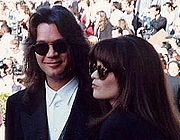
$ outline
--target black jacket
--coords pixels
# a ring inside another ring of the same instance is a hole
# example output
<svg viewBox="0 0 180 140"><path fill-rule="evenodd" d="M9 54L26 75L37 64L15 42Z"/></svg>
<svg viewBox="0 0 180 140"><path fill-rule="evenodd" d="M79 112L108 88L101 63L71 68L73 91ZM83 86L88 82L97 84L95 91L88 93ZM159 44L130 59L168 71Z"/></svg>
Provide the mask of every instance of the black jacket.
<svg viewBox="0 0 180 140"><path fill-rule="evenodd" d="M164 29L166 29L167 20L164 16L163 18L161 15L157 18L159 19L154 19L150 22L151 26L151 29L153 29L152 34L152 35L156 33L162 29L166 30Z"/></svg>
<svg viewBox="0 0 180 140"><path fill-rule="evenodd" d="M120 110L113 112L103 123L100 129L100 131L97 140L167 140L163 135L156 127L152 125L148 122L134 114L129 112L124 112Z"/></svg>
<svg viewBox="0 0 180 140"><path fill-rule="evenodd" d="M6 140L48 140L48 127L46 107L45 88L44 84L40 85L32 85L31 87L17 93L9 97L7 103L6 119L5 123L6 131ZM87 140L93 131L88 128L87 124L89 120L93 115L97 115L99 111L99 107L96 101L92 98L91 93L92 89L86 89L82 87L79 87L72 109L65 128L62 133L60 139L67 140Z"/></svg>
<svg viewBox="0 0 180 140"><path fill-rule="evenodd" d="M175 102L175 103L177 106L180 113L180 78L178 77L174 77L169 75L167 76L168 82L172 91Z"/></svg>

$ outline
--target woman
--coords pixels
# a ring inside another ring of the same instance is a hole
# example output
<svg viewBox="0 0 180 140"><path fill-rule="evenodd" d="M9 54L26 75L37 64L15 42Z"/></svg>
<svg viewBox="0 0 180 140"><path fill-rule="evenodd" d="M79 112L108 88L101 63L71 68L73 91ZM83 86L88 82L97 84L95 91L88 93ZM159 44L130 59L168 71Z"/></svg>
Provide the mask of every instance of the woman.
<svg viewBox="0 0 180 140"><path fill-rule="evenodd" d="M102 11L98 11L96 16L95 29L96 33L95 31L95 37L96 35L99 41L112 38L112 31L113 27L108 18L106 14L106 12Z"/></svg>
<svg viewBox="0 0 180 140"><path fill-rule="evenodd" d="M121 18L118 22L119 22L119 24L115 30L113 30L112 35L113 33L113 38L118 37L124 35L133 35L133 33L134 35L133 30L130 29L128 25L128 24L125 19Z"/></svg>
<svg viewBox="0 0 180 140"><path fill-rule="evenodd" d="M158 55L151 44L142 39L132 35L128 35L115 38L101 41L94 46L90 52L89 56L90 62L90 69L92 80L93 96L97 99L108 101L111 106L111 110L101 118L99 118L89 123L97 128L100 126L99 134L97 135L96 139L101 140L172 140L180 140L180 130L179 115L172 104L172 98L168 92L164 75L160 60Z"/></svg>

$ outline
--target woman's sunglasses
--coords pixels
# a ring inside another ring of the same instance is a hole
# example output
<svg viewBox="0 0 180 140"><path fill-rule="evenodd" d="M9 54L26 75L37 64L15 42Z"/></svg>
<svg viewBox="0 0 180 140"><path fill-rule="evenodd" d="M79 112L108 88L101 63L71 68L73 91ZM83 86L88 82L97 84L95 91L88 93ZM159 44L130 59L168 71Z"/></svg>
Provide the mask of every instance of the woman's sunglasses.
<svg viewBox="0 0 180 140"><path fill-rule="evenodd" d="M64 39L59 39L55 41L51 44L53 47L54 51L55 51L59 53L64 53L66 52L68 48L68 44L66 43ZM49 44L43 41L41 41L39 42L34 45L33 44L34 50L35 52L40 55L44 56L48 53L49 49Z"/></svg>
<svg viewBox="0 0 180 140"><path fill-rule="evenodd" d="M90 70L89 68L90 74L91 74L97 70L98 74L100 80L105 80L107 77L109 72L110 72L107 68L102 66L103 65L90 64Z"/></svg>

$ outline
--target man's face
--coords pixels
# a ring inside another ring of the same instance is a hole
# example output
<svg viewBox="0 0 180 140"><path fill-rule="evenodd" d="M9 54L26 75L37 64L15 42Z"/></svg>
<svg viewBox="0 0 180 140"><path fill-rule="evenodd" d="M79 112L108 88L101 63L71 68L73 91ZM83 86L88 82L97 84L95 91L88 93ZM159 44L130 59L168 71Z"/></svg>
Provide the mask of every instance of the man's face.
<svg viewBox="0 0 180 140"><path fill-rule="evenodd" d="M10 48L13 52L13 50L17 50L19 48L19 44L17 40L12 40L10 43Z"/></svg>
<svg viewBox="0 0 180 140"><path fill-rule="evenodd" d="M155 16L158 15L159 11L158 10L157 12L155 7L151 7L153 8L150 8L150 14Z"/></svg>
<svg viewBox="0 0 180 140"><path fill-rule="evenodd" d="M68 64L69 59L67 51L62 53L57 53L59 52L55 51L52 45L55 41L59 39L63 39L62 35L59 33L57 28L55 24L52 24L42 23L38 25L37 30L37 36L36 43L47 43L49 48L47 54L43 55L41 55L35 52L36 58L39 65L42 70L46 74L47 80L55 81L59 80L63 80L63 76L62 76ZM45 47L43 48L43 45L41 45L42 47L41 49L44 49ZM58 47L62 47L60 44Z"/></svg>

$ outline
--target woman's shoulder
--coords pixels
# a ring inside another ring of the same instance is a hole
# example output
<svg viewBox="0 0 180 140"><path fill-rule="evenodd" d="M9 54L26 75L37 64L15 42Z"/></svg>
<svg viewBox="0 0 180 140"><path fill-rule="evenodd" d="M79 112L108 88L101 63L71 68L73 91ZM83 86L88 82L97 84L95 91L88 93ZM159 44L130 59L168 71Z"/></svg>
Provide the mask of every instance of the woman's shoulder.
<svg viewBox="0 0 180 140"><path fill-rule="evenodd" d="M118 129L118 127L122 128L123 127L127 127L131 126L132 127L141 126L141 125L144 126L144 124L148 123L147 122L141 119L136 115L134 113L121 111L115 111L104 121L104 125L111 126L111 124L113 128L115 125ZM134 125L131 124L136 124Z"/></svg>
<svg viewBox="0 0 180 140"><path fill-rule="evenodd" d="M108 138L113 137L115 140L120 138L121 137L125 140L131 140L129 139L138 140L145 140L143 139L150 140L165 140L163 137L163 136L159 130L157 128L147 121L143 119L137 115L133 113L129 112L117 111L115 111L106 119L102 125L100 132L100 135L108 140Z"/></svg>

